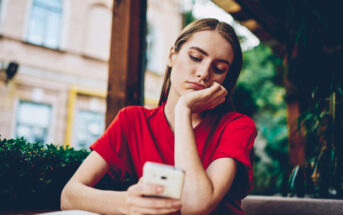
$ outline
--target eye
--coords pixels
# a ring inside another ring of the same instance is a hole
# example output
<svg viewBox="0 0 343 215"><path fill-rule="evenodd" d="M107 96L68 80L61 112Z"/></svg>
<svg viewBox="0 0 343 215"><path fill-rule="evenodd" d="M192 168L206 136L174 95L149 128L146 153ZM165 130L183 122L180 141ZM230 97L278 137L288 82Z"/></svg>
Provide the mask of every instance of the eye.
<svg viewBox="0 0 343 215"><path fill-rule="evenodd" d="M224 69L219 69L218 67L214 66L214 69L215 73L220 74L224 73L226 70Z"/></svg>
<svg viewBox="0 0 343 215"><path fill-rule="evenodd" d="M202 59L201 58L190 55L189 54L190 59L196 62L200 62Z"/></svg>

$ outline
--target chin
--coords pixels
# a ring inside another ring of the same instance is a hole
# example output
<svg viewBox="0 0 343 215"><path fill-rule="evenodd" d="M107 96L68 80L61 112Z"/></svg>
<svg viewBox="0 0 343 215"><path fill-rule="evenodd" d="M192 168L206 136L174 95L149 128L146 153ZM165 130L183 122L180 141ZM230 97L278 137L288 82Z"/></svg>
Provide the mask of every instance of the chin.
<svg viewBox="0 0 343 215"><path fill-rule="evenodd" d="M192 89L187 89L183 92L186 93L197 91L197 89L194 89L190 88Z"/></svg>

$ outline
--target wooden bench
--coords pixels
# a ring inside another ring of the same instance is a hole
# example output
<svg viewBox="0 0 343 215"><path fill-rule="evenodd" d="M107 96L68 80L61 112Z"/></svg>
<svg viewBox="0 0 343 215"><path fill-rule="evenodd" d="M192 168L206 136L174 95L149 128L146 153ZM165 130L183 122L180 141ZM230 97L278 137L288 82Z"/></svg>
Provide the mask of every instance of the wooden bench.
<svg viewBox="0 0 343 215"><path fill-rule="evenodd" d="M248 196L242 201L242 205L245 215L343 215L343 200L323 199L298 198L290 197L260 196Z"/></svg>
<svg viewBox="0 0 343 215"><path fill-rule="evenodd" d="M323 199L296 198L277 197L271 196L249 196L242 201L242 205L245 215L343 215L343 200ZM55 210L51 211L45 210L38 210L34 211L16 211L4 213L10 215L15 215L19 214L24 215L43 214L52 215L76 215L78 214L89 215L92 213L84 212L80 213L80 211L61 211Z"/></svg>

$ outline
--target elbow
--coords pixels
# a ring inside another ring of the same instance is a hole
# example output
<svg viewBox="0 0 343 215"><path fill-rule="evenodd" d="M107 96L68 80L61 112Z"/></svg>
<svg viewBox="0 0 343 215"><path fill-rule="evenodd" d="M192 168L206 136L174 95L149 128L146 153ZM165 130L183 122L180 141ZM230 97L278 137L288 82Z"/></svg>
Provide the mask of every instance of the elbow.
<svg viewBox="0 0 343 215"><path fill-rule="evenodd" d="M203 193L198 193L198 195L196 195L196 199L194 195L186 195L186 193L185 192L182 198L182 214L197 215L205 215L209 214L215 209L216 205L216 204L213 197L213 187L210 188L212 189L207 191L209 192Z"/></svg>
<svg viewBox="0 0 343 215"><path fill-rule="evenodd" d="M209 210L205 208L195 208L191 209L189 208L185 210L183 208L182 210L182 214L189 215L207 215L211 213L211 210Z"/></svg>
<svg viewBox="0 0 343 215"><path fill-rule="evenodd" d="M62 191L60 199L60 209L63 210L68 210L73 209L70 199L70 193L68 185L66 185Z"/></svg>
<svg viewBox="0 0 343 215"><path fill-rule="evenodd" d="M202 203L187 204L182 207L182 214L193 215L207 215L211 213L214 208L210 203L209 200L207 204L206 204L202 202Z"/></svg>

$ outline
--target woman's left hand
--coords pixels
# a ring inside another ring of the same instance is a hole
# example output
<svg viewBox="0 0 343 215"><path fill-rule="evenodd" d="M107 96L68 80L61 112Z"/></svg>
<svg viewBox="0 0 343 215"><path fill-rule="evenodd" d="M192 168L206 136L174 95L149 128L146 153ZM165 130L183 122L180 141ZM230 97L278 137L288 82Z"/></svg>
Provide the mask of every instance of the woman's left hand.
<svg viewBox="0 0 343 215"><path fill-rule="evenodd" d="M190 110L191 113L196 113L215 108L217 106L225 101L225 96L227 95L227 91L223 86L216 82L213 82L211 86L205 89L193 91L184 95L180 97L177 103L176 108L181 107L185 107Z"/></svg>

